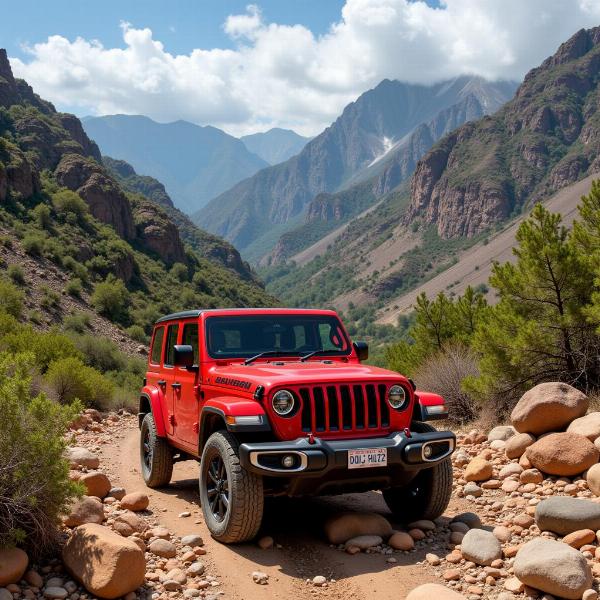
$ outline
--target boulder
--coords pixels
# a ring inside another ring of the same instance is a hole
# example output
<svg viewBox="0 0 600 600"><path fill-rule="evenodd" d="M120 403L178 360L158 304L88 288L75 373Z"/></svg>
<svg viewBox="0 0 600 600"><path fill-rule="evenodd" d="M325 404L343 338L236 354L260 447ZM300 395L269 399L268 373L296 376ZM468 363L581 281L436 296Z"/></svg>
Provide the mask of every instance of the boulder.
<svg viewBox="0 0 600 600"><path fill-rule="evenodd" d="M122 508L130 510L136 512L144 510L148 507L149 503L149 499L147 495L141 492L134 492L126 495L122 498L120 502Z"/></svg>
<svg viewBox="0 0 600 600"><path fill-rule="evenodd" d="M69 514L63 518L63 524L68 527L76 527L88 523L101 524L105 518L103 503L95 498L84 496L71 506Z"/></svg>
<svg viewBox="0 0 600 600"><path fill-rule="evenodd" d="M521 433L530 433L537 436L544 433L563 430L574 420L586 414L589 404L589 399L581 392L568 384L557 382L548 382L539 384L524 394L511 413L511 421L516 430Z"/></svg>
<svg viewBox="0 0 600 600"><path fill-rule="evenodd" d="M490 443L497 440L507 441L517 433L514 427L510 425L501 425L493 428L489 433L487 438Z"/></svg>
<svg viewBox="0 0 600 600"><path fill-rule="evenodd" d="M600 436L600 412L592 412L571 422L567 429L568 432L575 433L585 436L592 442Z"/></svg>
<svg viewBox="0 0 600 600"><path fill-rule="evenodd" d="M122 537L105 527L95 524L88 524L77 527L63 548L62 557L66 568L89 592L101 598L111 599L118 598L134 591L144 583L146 567L144 553L134 542Z"/></svg>
<svg viewBox="0 0 600 600"><path fill-rule="evenodd" d="M529 446L530 446L537 440L534 436L528 433L519 433L511 438L505 445L505 451L507 458L512 459L520 458Z"/></svg>
<svg viewBox="0 0 600 600"><path fill-rule="evenodd" d="M472 529L464 535L461 545L461 552L463 557L467 560L482 566L490 566L493 561L502 557L502 550L500 542L491 532L481 529Z"/></svg>
<svg viewBox="0 0 600 600"><path fill-rule="evenodd" d="M587 438L576 433L560 432L546 435L527 448L526 455L528 459L534 467L547 474L570 477L581 473L597 463L600 456L599 449Z"/></svg>
<svg viewBox="0 0 600 600"><path fill-rule="evenodd" d="M88 469L97 469L100 464L99 458L93 453L86 448L78 447L68 447L65 451L65 456L69 463L71 468L75 468L84 467Z"/></svg>
<svg viewBox="0 0 600 600"><path fill-rule="evenodd" d="M380 545L383 541L380 536L372 535L362 535L350 539L345 542L345 547L354 546L362 550L366 550L369 548Z"/></svg>
<svg viewBox="0 0 600 600"><path fill-rule="evenodd" d="M590 500L561 496L556 496L541 501L535 508L535 521L541 531L550 531L561 535L565 535L583 529L591 529L595 531L600 530L600 504Z"/></svg>
<svg viewBox="0 0 600 600"><path fill-rule="evenodd" d="M375 513L360 513L343 513L332 517L326 522L324 527L326 536L329 542L333 544L341 544L354 537L365 535L377 535L385 539L392 535L393 530L389 522L383 517Z"/></svg>
<svg viewBox="0 0 600 600"><path fill-rule="evenodd" d="M111 489L111 484L107 476L103 473L97 471L93 471L80 476L82 477L78 480L85 485L88 496L95 496L102 499L106 497Z"/></svg>
<svg viewBox="0 0 600 600"><path fill-rule="evenodd" d="M524 584L540 591L571 600L577 600L581 598L584 591L590 588L592 584L592 574L586 560L580 552L564 543L540 538L536 538L523 545L517 554L513 565L515 574Z"/></svg>
<svg viewBox="0 0 600 600"><path fill-rule="evenodd" d="M407 595L406 600L431 600L435 598L437 600L465 600L465 596L442 585L430 583L419 586L420 587L414 589Z"/></svg>
<svg viewBox="0 0 600 600"><path fill-rule="evenodd" d="M474 457L469 463L465 469L464 478L467 481L483 481L491 478L493 474L493 466L491 462L481 457Z"/></svg>
<svg viewBox="0 0 600 600"><path fill-rule="evenodd" d="M0 549L0 587L19 582L23 576L27 568L29 560L27 555L22 549L15 548Z"/></svg>
<svg viewBox="0 0 600 600"><path fill-rule="evenodd" d="M589 488L596 496L600 496L600 464L596 464L589 468L585 475L586 480Z"/></svg>

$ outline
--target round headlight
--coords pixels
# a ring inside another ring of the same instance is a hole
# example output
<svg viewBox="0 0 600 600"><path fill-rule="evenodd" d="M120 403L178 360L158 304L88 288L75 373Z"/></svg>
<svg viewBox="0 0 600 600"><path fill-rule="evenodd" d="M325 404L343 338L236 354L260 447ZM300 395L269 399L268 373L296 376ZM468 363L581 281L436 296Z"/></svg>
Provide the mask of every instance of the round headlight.
<svg viewBox="0 0 600 600"><path fill-rule="evenodd" d="M388 401L390 405L394 409L399 410L404 408L408 401L408 397L405 389L400 385L393 385L390 389L388 395Z"/></svg>
<svg viewBox="0 0 600 600"><path fill-rule="evenodd" d="M272 401L272 405L274 410L277 414L281 416L285 416L290 414L294 408L295 400L293 395L290 391L286 390L280 390L273 395Z"/></svg>

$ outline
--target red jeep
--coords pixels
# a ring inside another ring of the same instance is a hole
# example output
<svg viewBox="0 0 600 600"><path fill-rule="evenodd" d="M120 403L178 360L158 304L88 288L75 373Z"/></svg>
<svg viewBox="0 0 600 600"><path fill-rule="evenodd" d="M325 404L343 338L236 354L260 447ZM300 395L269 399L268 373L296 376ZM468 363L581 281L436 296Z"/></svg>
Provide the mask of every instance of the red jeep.
<svg viewBox="0 0 600 600"><path fill-rule="evenodd" d="M155 324L146 377L140 397L141 461L143 477L149 488L169 484L174 461L194 459L200 461L199 490L205 521L215 539L228 543L247 541L258 533L263 513L264 495L295 496L381 490L388 507L404 522L439 516L447 507L452 487L452 468L449 458L455 447L455 435L449 431L439 432L424 421L443 418L448 414L441 396L416 391L412 381L395 372L361 364L368 356L367 344L351 342L336 312L323 310L269 309L188 310L163 317Z"/></svg>

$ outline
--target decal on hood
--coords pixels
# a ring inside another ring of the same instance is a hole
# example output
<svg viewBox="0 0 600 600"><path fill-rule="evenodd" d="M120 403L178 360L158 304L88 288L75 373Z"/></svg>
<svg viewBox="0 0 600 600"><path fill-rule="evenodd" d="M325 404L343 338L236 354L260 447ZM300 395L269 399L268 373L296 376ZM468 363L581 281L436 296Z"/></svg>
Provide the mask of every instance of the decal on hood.
<svg viewBox="0 0 600 600"><path fill-rule="evenodd" d="M250 389L251 385L251 382L236 379L225 377L218 376L215 380L215 384L220 384L227 385L244 389Z"/></svg>

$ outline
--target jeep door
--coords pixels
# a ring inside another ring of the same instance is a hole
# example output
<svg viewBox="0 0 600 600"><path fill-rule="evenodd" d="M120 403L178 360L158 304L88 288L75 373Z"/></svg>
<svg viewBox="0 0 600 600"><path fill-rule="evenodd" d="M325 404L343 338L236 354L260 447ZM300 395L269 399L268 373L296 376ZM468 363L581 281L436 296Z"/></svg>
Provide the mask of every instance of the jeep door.
<svg viewBox="0 0 600 600"><path fill-rule="evenodd" d="M199 396L197 390L197 382L199 359L199 350L198 335L199 329L198 320L182 322L183 331L180 344L193 346L194 354L194 361L195 369L175 368L175 382L180 387L175 387L173 395L176 419L175 435L178 441L197 449L199 420Z"/></svg>
<svg viewBox="0 0 600 600"><path fill-rule="evenodd" d="M175 380L174 353L174 346L178 343L179 327L179 323L171 323L167 326L166 339L164 345L162 374L163 378L167 411L167 418L165 424L169 435L173 435L175 430L176 420L174 408L175 407L174 392L178 387Z"/></svg>

